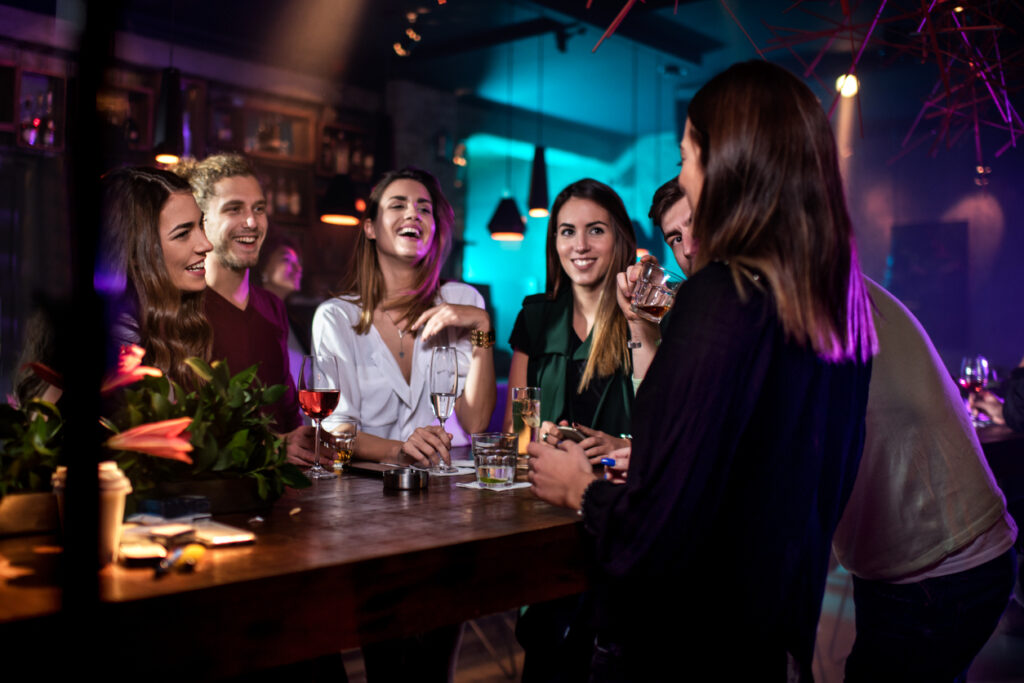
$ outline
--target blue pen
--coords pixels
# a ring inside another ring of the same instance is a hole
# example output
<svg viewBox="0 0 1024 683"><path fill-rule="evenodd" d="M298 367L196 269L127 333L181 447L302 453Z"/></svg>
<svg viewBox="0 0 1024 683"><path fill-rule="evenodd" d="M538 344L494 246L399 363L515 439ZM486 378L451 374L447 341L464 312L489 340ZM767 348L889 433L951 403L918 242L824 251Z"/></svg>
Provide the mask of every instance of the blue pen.
<svg viewBox="0 0 1024 683"><path fill-rule="evenodd" d="M614 467L617 461L613 458L608 457L604 457L599 461L601 465L610 467Z"/></svg>

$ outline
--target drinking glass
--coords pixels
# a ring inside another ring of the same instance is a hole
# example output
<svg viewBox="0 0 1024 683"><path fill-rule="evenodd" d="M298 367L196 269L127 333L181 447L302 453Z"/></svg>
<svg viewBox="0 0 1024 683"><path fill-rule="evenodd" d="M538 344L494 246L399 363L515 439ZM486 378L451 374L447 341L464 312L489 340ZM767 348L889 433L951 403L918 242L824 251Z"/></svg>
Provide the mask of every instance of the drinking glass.
<svg viewBox="0 0 1024 683"><path fill-rule="evenodd" d="M334 452L333 461L333 469L339 473L348 466L354 455L354 442L359 426L358 422L351 420L346 420L331 427L327 441Z"/></svg>
<svg viewBox="0 0 1024 683"><path fill-rule="evenodd" d="M973 393L980 393L987 385L991 377L988 359L981 355L963 357L961 363L958 383L968 411L970 411L969 396ZM988 422L972 415L972 423L975 427L986 426Z"/></svg>
<svg viewBox="0 0 1024 683"><path fill-rule="evenodd" d="M647 261L641 264L642 269L634 290L630 308L637 315L651 322L658 323L671 307L677 290L682 281L682 277L674 274L651 261Z"/></svg>
<svg viewBox="0 0 1024 683"><path fill-rule="evenodd" d="M453 411L457 395L458 381L458 362L455 348L446 346L433 347L430 365L429 376L429 388L432 410L442 428ZM440 457L438 464L431 467L430 471L436 473L458 473L458 468L445 463Z"/></svg>
<svg viewBox="0 0 1024 683"><path fill-rule="evenodd" d="M314 420L316 427L314 450L315 454L314 465L304 472L309 479L323 479L336 477L335 473L322 467L320 460L321 425L322 419L332 414L339 401L340 395L339 377L336 358L333 356L303 355L299 378L299 402L302 409L307 416Z"/></svg>
<svg viewBox="0 0 1024 683"><path fill-rule="evenodd" d="M540 413L540 401L541 391L539 387L514 387L512 391L512 403L513 431L517 436L517 451L520 456L518 466L522 469L526 469L528 456L527 449L528 443L539 441Z"/></svg>
<svg viewBox="0 0 1024 683"><path fill-rule="evenodd" d="M516 446L517 436L513 433L491 432L471 434L472 452L477 475L477 480L483 488L504 488L512 485L515 479L516 465Z"/></svg>

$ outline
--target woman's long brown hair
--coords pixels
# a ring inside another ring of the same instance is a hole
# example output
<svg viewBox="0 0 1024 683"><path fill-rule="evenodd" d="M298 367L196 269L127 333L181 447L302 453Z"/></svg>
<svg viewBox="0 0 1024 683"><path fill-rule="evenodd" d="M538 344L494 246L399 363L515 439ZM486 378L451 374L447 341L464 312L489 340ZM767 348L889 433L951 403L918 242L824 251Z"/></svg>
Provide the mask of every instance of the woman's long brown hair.
<svg viewBox="0 0 1024 683"><path fill-rule="evenodd" d="M762 273L774 297L778 314L787 335L799 343L809 344L823 358L834 361L868 358L878 350L870 306L857 258L854 237L839 174L834 136L820 103L806 85L783 68L760 60L734 65L708 82L692 99L688 112L691 140L699 152L699 162L706 176L694 212L693 233L699 247L695 263L697 269L714 260L727 261L742 292L744 271Z"/></svg>
<svg viewBox="0 0 1024 683"><path fill-rule="evenodd" d="M427 189L431 197L435 226L434 235L428 252L417 265L416 278L412 288L391 302L390 308L402 312L402 316L395 321L410 324L433 305L440 283L441 270L452 248L454 221L454 212L435 177L427 171L411 167L388 172L374 187L367 201L363 222L377 220L381 201L387 188L396 180L407 179L419 182ZM354 297L361 310L360 318L354 329L360 334L368 333L372 324L374 309L385 300L386 288L379 265L375 242L367 237L364 230L360 230L352 264L341 286L342 294Z"/></svg>
<svg viewBox="0 0 1024 683"><path fill-rule="evenodd" d="M192 193L187 180L167 171L141 167L114 169L103 177L103 230L106 253L126 277L125 295L139 326L141 346L145 348L147 361L164 371L169 378L186 388L193 388L199 380L183 361L192 356L209 358L213 332L202 311L202 292L183 293L172 283L165 264L159 236L159 219L162 208L173 193Z"/></svg>
<svg viewBox="0 0 1024 683"><path fill-rule="evenodd" d="M591 200L607 211L612 219L613 241L612 259L601 286L601 293L592 334L591 348L577 392L583 392L594 377L607 377L621 368L630 369L627 345L627 322L616 301L616 275L634 263L636 256L636 240L631 221L621 199L612 188L594 179L584 178L565 187L555 199L550 212L546 249L546 292L549 299L555 299L564 288L571 287L571 282L561 265L556 246L560 210L569 199L575 198Z"/></svg>

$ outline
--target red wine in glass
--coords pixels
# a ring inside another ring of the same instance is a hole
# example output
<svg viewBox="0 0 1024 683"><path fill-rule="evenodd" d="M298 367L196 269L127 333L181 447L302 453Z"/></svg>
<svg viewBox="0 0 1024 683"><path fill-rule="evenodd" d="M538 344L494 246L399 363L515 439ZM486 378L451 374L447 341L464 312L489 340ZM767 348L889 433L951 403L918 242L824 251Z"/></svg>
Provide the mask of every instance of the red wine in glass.
<svg viewBox="0 0 1024 683"><path fill-rule="evenodd" d="M340 394L339 390L329 390L312 389L312 390L299 390L299 402L302 409L307 416L315 420L320 420L331 415L339 402Z"/></svg>

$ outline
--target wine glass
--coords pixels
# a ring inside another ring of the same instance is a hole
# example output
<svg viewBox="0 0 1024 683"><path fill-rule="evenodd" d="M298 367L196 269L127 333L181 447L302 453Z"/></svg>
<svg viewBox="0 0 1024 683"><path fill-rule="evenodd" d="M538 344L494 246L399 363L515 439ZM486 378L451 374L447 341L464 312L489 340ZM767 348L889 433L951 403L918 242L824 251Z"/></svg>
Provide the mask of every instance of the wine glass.
<svg viewBox="0 0 1024 683"><path fill-rule="evenodd" d="M319 479L334 478L337 474L321 466L320 457L321 423L323 418L332 414L339 401L340 395L337 362L334 356L303 355L299 378L299 403L305 414L316 422L316 432L314 446L315 454L314 465L304 472L309 479Z"/></svg>
<svg viewBox="0 0 1024 683"><path fill-rule="evenodd" d="M961 364L958 382L967 407L970 412L969 398L971 393L978 394L986 387L991 377L988 359L981 355L963 357ZM984 426L988 423L972 415L972 423L975 427Z"/></svg>
<svg viewBox="0 0 1024 683"><path fill-rule="evenodd" d="M455 347L441 346L433 348L430 365L429 376L429 387L432 409L442 428L454 409L458 385L458 364ZM439 459L438 465L431 467L431 472L438 473L458 473L458 468L444 463L443 459Z"/></svg>

